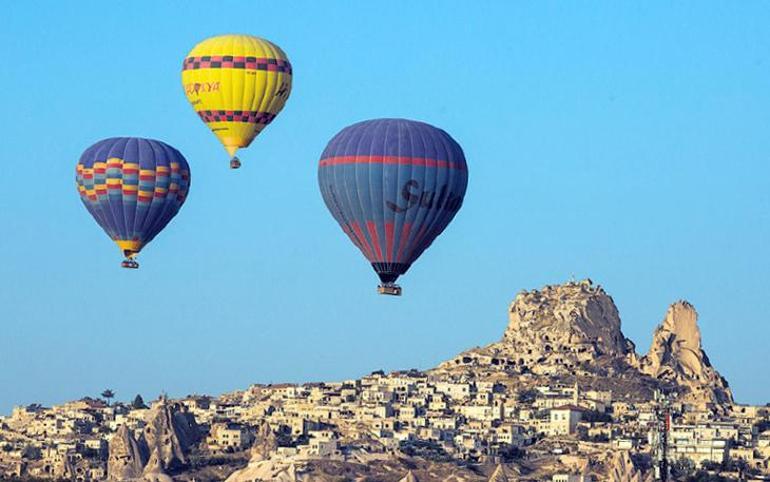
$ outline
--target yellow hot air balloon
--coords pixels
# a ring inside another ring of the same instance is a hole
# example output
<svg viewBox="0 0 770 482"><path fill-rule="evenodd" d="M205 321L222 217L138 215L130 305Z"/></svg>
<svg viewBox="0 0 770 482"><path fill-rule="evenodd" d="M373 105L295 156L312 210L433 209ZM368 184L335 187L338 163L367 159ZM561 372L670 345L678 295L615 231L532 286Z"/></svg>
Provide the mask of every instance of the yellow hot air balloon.
<svg viewBox="0 0 770 482"><path fill-rule="evenodd" d="M183 62L182 81L186 96L196 112L218 138L232 158L231 168L240 167L240 162L235 155L238 149L249 146L253 140L275 117L282 109L290 94L292 82L292 68L285 53L276 45L264 39L248 35L223 35L206 39L193 48Z"/></svg>

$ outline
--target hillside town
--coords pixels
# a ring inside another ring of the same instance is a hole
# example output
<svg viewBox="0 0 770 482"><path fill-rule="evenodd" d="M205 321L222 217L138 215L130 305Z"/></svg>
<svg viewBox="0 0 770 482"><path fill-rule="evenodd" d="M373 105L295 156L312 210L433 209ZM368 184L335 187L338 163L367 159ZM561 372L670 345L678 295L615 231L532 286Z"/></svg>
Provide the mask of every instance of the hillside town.
<svg viewBox="0 0 770 482"><path fill-rule="evenodd" d="M588 279L521 293L509 308L509 327L501 342L467 351L431 370L377 371L357 379L322 383L256 385L219 396L190 396L172 400L163 395L146 404L139 395L127 403L110 403L112 392L50 407L34 405L16 407L10 415L0 417L0 476L5 479L94 481L101 480L279 480L486 481L519 480L563 482L669 480L770 480L770 407L736 404L728 387L702 352L695 309L684 301L673 304L656 333L651 352L641 358L621 332L613 300Z"/></svg>

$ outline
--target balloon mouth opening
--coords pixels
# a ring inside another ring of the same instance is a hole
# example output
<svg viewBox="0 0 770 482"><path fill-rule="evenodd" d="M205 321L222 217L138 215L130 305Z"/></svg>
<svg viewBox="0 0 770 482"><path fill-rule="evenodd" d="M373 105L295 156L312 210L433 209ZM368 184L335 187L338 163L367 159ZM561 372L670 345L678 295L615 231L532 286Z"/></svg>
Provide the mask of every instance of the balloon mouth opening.
<svg viewBox="0 0 770 482"><path fill-rule="evenodd" d="M405 263L382 263L376 262L371 264L383 284L392 284L409 269L410 265Z"/></svg>
<svg viewBox="0 0 770 482"><path fill-rule="evenodd" d="M121 251L127 259L132 258L138 254L142 248L142 242L136 239L132 240L127 240L115 239L115 242Z"/></svg>

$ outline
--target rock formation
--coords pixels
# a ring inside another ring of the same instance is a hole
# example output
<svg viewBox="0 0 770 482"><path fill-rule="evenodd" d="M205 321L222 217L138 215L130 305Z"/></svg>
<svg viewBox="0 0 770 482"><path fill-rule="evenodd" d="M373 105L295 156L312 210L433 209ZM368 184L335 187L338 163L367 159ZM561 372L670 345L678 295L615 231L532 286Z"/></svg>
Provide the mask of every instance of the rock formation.
<svg viewBox="0 0 770 482"><path fill-rule="evenodd" d="M580 282L570 282L563 285L546 286L541 290L524 291L519 293L511 304L509 310L509 324L504 335L504 340L514 344L544 342L543 347L561 342L571 345L586 345L595 350L595 354L616 354L625 355L633 350L633 345L621 335L619 315L613 301L601 287L594 286L590 280L584 280ZM551 351L544 348L537 354L548 355Z"/></svg>
<svg viewBox="0 0 770 482"><path fill-rule="evenodd" d="M498 464L495 470L491 476L488 482L509 482L509 480L505 473L505 471L502 465Z"/></svg>
<svg viewBox="0 0 770 482"><path fill-rule="evenodd" d="M187 454L190 448L198 439L198 430L193 416L187 412L185 407L178 403L170 403L163 396L153 407L148 424L144 427L143 434L149 453L149 459L144 470L144 474L155 474L177 469L187 465Z"/></svg>
<svg viewBox="0 0 770 482"><path fill-rule="evenodd" d="M640 358L635 351L635 345L623 335L618 311L611 297L600 287L587 280L547 286L539 290L519 292L509 307L509 324L500 342L469 350L441 364L434 373L449 371L476 379L504 371L507 376L529 374L580 380L581 384L615 390L616 394L650 400L654 389L677 390L684 402L719 410L732 402L732 395L726 382L711 365L702 347L695 309L688 302L680 301L671 306L663 322L656 330L650 353Z"/></svg>
<svg viewBox="0 0 770 482"><path fill-rule="evenodd" d="M251 461L256 461L268 459L273 452L278 448L278 441L269 424L265 420L262 420L257 428L255 441L251 449Z"/></svg>
<svg viewBox="0 0 770 482"><path fill-rule="evenodd" d="M419 480L410 469L405 476L401 479L400 478L399 482L419 482Z"/></svg>
<svg viewBox="0 0 770 482"><path fill-rule="evenodd" d="M147 455L142 446L136 440L128 427L124 425L120 427L109 443L108 474L108 480L115 481L122 481L141 477L145 465L147 460Z"/></svg>
<svg viewBox="0 0 770 482"><path fill-rule="evenodd" d="M679 301L670 306L661 325L654 332L653 341L648 354L640 360L641 371L657 379L671 381L687 389L684 400L697 405L719 404L732 403L732 395L727 383L711 365L707 356L702 348L700 331L697 324L698 315L694 307L686 301Z"/></svg>
<svg viewBox="0 0 770 482"><path fill-rule="evenodd" d="M634 466L628 451L624 450L612 451L607 464L607 480L611 482L652 482L653 478L652 470L645 475Z"/></svg>
<svg viewBox="0 0 770 482"><path fill-rule="evenodd" d="M624 336L621 330L618 312L612 299L600 286L596 286L589 280L558 285L547 286L540 290L524 291L519 293L509 307L509 324L501 341L482 348L463 353L454 359L444 363L440 368L472 364L489 364L523 373L548 374L575 374L578 370L604 367L613 371L637 364L634 344Z"/></svg>
<svg viewBox="0 0 770 482"><path fill-rule="evenodd" d="M285 482L295 482L299 480L296 468L294 464L289 462L269 460L252 460L247 467L233 472L226 480L226 482L245 482L262 481Z"/></svg>
<svg viewBox="0 0 770 482"><path fill-rule="evenodd" d="M158 472L151 472L145 474L141 480L141 482L173 482L173 478L168 475L164 473Z"/></svg>
<svg viewBox="0 0 770 482"><path fill-rule="evenodd" d="M169 402L163 397L153 406L148 422L137 440L127 426L121 426L109 444L108 479L114 481L141 480L153 482L161 482L171 480L165 473L184 467L187 463L187 455L192 445L197 442L199 437L197 425L192 414L188 413L183 405Z"/></svg>

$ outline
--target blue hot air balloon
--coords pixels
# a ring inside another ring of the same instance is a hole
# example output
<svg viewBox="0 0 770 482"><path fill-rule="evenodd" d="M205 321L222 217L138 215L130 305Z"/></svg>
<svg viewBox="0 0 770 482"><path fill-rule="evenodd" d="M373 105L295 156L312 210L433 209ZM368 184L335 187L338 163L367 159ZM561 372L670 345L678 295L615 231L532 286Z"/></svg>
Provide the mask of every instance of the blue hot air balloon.
<svg viewBox="0 0 770 482"><path fill-rule="evenodd" d="M369 261L382 282L378 289L380 293L399 295L402 289L394 283L430 245L452 220L462 205L468 179L468 170L462 149L454 139L444 131L425 123L402 119L377 119L360 122L345 128L332 138L321 156L318 175L321 192L326 205L343 230Z"/></svg>
<svg viewBox="0 0 770 482"><path fill-rule="evenodd" d="M187 161L179 151L161 141L139 138L110 138L98 142L87 149L82 155L76 167L76 184L82 201L89 212L125 255L122 267L137 268L138 264L134 258L173 218L186 200L190 184L190 171Z"/></svg>

